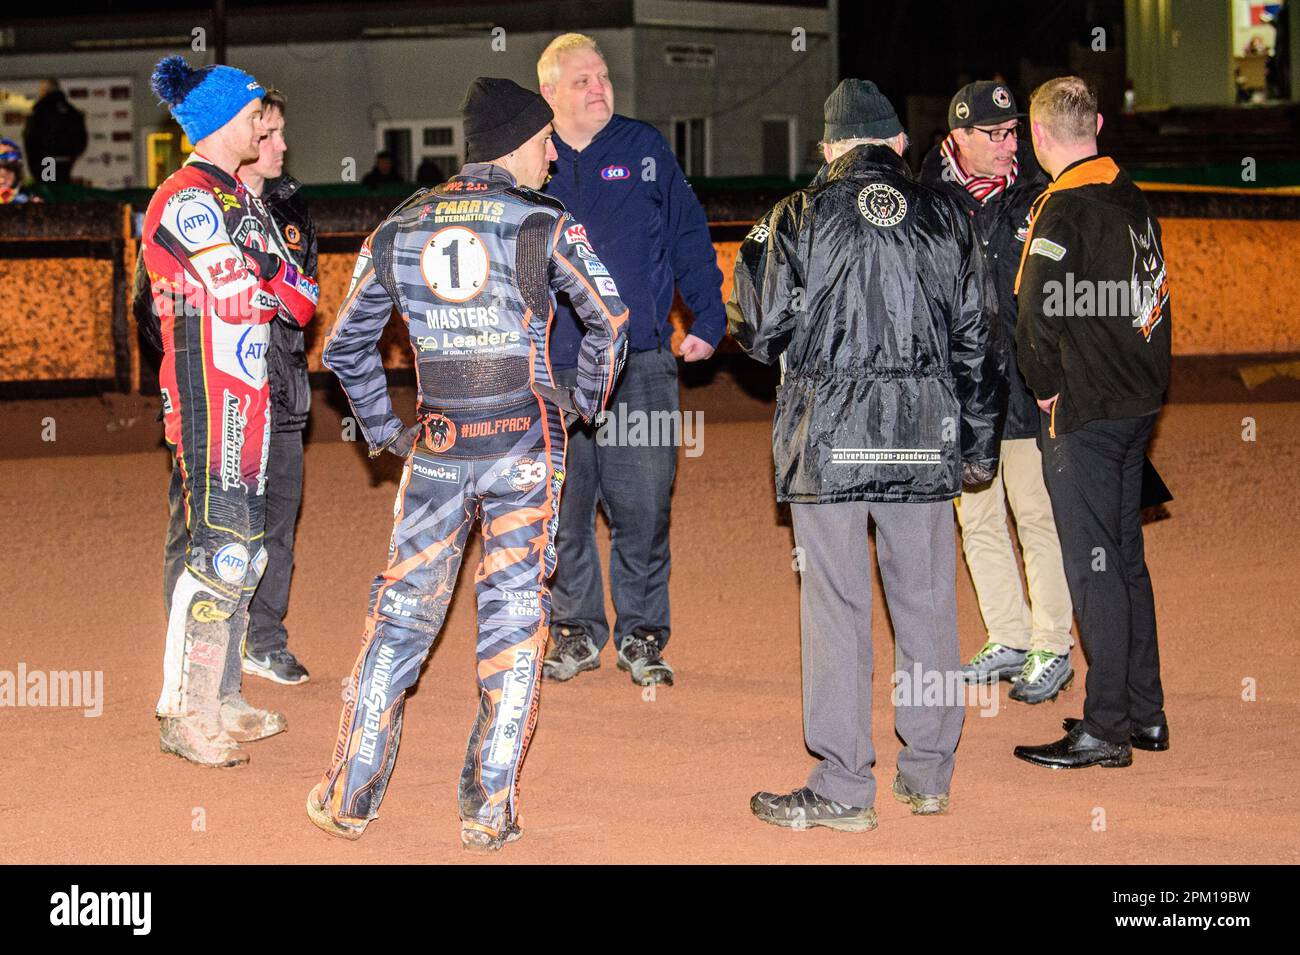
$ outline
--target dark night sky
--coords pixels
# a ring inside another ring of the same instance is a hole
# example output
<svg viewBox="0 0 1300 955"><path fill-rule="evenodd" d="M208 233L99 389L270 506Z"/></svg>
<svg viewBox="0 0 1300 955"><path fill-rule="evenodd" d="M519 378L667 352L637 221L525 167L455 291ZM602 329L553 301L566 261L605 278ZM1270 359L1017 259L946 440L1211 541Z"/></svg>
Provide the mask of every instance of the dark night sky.
<svg viewBox="0 0 1300 955"><path fill-rule="evenodd" d="M1022 57L1043 65L1067 65L1070 40L1088 45L1094 27L1105 26L1110 42L1117 42L1123 25L1123 0L982 0L962 3L951 0L866 0L860 3L844 2L841 17L841 73L871 79L898 104L908 94L950 95L958 86L961 73L973 78L987 78L1000 71L1013 86L1020 86L1019 65Z"/></svg>
<svg viewBox="0 0 1300 955"><path fill-rule="evenodd" d="M1001 72L1015 88L1020 86L1019 65L1022 56L1041 64L1066 65L1069 40L1087 44L1094 26L1104 26L1118 44L1123 18L1124 0L841 0L841 73L874 80L899 105L907 94L950 95L964 73L975 79ZM39 8L41 16L75 13L141 15L156 11L202 11L212 6L204 0L111 0L104 4L54 2L9 9L8 14L21 16ZM233 16L250 7L350 7L355 0L290 0L276 4L247 0L227 0L227 9ZM472 5L473 0L448 0L417 5L425 9L450 6L462 8ZM785 0L795 6L825 6L825 0ZM413 4L397 0L398 7Z"/></svg>

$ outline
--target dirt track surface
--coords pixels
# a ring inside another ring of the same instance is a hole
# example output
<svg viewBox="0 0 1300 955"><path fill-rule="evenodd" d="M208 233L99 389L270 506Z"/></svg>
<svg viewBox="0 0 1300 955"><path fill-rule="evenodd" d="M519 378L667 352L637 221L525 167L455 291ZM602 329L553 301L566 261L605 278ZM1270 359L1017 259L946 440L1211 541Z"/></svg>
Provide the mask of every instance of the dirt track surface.
<svg viewBox="0 0 1300 955"><path fill-rule="evenodd" d="M1081 714L1083 674L1059 702L1031 708L1007 701L1003 684L995 717L968 707L948 816L916 818L887 794L899 743L890 731L891 634L876 580L875 701L879 830L864 835L776 830L752 818L747 803L754 790L796 788L812 765L801 735L797 575L791 570L791 535L772 498L769 424L764 420L706 420L704 455L681 461L674 502L671 659L679 681L648 699L617 670L609 647L600 670L543 690L538 728L522 777L522 839L488 862L939 862L1294 863L1300 855L1298 602L1300 518L1295 508L1295 475L1300 472L1300 404L1172 405L1162 419L1152 457L1176 496L1171 518L1147 527L1147 551L1156 593L1172 751L1136 754L1130 769L1053 773L1012 759L1012 746L1056 739L1061 717ZM0 555L0 600L8 620L0 648L0 670L102 670L106 702L98 719L65 709L0 709L5 752L0 764L0 861L27 863L303 863L476 861L459 850L454 788L475 707L469 573L407 711L402 750L381 816L358 843L333 840L308 823L302 804L332 752L344 681L357 649L370 579L383 565L395 488L390 475L376 481L355 445L317 442L310 446L289 626L292 646L312 671L312 682L292 689L245 677L246 696L289 715L289 732L251 746L250 766L214 772L159 753L153 708L160 685L164 628L159 575L169 462L160 451L0 460L0 503L7 537ZM958 581L961 652L971 654L984 639L973 591L962 564ZM1242 418L1255 417L1257 441L1242 441ZM1255 702L1242 701L1245 679L1257 681Z"/></svg>

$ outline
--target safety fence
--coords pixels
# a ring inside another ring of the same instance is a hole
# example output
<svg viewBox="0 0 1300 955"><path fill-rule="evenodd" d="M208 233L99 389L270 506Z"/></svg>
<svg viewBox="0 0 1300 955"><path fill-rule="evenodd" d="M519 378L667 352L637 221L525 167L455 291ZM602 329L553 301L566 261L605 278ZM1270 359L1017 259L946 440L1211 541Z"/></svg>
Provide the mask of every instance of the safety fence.
<svg viewBox="0 0 1300 955"><path fill-rule="evenodd" d="M0 398L149 390L155 385L131 315L132 281L143 207L126 203L88 202L0 207L0 285L7 308L0 322ZM1148 192L1153 208L1162 221L1173 302L1174 353L1180 355L1285 354L1300 352L1300 235L1300 197L1163 189ZM392 197L323 197L311 202L319 230L320 310L308 334L309 368L320 372L320 351L348 286L362 238L393 206ZM725 298L729 295L736 252L753 219L778 197L773 192L699 192L709 214ZM409 368L411 359L400 321L392 321L381 342L387 367ZM679 301L673 315L679 338L689 326L689 315Z"/></svg>

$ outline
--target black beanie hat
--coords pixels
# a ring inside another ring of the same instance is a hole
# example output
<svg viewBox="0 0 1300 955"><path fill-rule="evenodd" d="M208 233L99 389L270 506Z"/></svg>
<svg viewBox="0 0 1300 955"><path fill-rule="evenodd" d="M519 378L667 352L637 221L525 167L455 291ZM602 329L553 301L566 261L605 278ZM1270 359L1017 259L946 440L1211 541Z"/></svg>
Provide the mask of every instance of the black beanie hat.
<svg viewBox="0 0 1300 955"><path fill-rule="evenodd" d="M467 162L487 162L510 153L528 140L553 120L553 111L540 95L525 89L509 79L480 77L471 83L460 109L463 119Z"/></svg>
<svg viewBox="0 0 1300 955"><path fill-rule="evenodd" d="M890 139L904 131L890 101L881 93L873 82L859 79L844 79L828 97L824 107L824 143L850 139Z"/></svg>

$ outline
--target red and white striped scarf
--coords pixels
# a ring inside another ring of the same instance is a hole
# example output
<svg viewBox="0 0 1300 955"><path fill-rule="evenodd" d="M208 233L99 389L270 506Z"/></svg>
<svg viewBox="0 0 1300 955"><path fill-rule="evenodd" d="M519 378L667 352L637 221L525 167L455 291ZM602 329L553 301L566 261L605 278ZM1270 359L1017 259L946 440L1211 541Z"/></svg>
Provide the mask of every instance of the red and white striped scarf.
<svg viewBox="0 0 1300 955"><path fill-rule="evenodd" d="M969 173L962 167L958 159L958 151L953 132L941 144L940 151L952 170L954 178L981 204L1001 193L1015 183L1018 176L1018 160L1013 156L1011 172L1006 176L984 177Z"/></svg>

